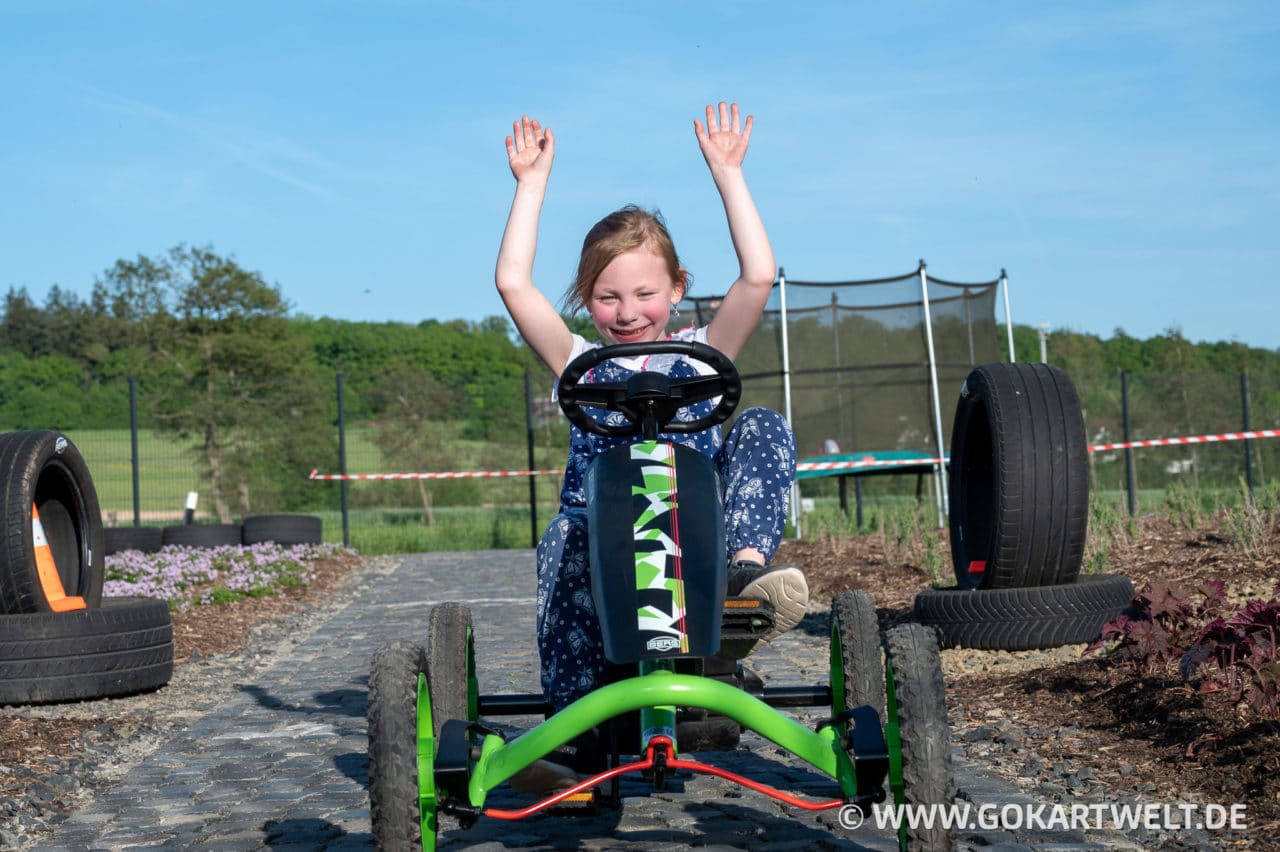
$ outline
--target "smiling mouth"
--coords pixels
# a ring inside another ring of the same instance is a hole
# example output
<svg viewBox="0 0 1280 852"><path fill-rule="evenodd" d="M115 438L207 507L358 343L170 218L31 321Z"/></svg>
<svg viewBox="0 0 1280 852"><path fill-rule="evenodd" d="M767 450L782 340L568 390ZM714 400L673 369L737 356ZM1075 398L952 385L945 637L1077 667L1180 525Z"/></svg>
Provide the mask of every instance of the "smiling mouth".
<svg viewBox="0 0 1280 852"><path fill-rule="evenodd" d="M637 337L642 335L648 326L644 327L632 328L625 329L613 328L612 330L615 336L620 339Z"/></svg>

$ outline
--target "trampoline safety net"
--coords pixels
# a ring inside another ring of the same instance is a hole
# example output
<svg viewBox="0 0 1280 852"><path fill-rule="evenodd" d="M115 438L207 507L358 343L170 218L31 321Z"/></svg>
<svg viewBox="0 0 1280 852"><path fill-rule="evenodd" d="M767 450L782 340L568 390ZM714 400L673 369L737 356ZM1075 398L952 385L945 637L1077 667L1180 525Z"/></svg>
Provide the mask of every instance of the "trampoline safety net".
<svg viewBox="0 0 1280 852"><path fill-rule="evenodd" d="M974 365L1004 359L995 308L1001 279L979 283L956 283L927 276L923 262L917 271L894 278L826 283L790 280L780 273L760 323L736 360L744 385L741 408L759 404L786 413L784 390L783 325L790 369L791 419L801 459L824 454L906 450L936 454L940 443L936 434L927 327L931 329L938 381L942 447L949 444L951 424L961 384ZM679 304L683 323L708 324L720 302L718 297L688 297Z"/></svg>

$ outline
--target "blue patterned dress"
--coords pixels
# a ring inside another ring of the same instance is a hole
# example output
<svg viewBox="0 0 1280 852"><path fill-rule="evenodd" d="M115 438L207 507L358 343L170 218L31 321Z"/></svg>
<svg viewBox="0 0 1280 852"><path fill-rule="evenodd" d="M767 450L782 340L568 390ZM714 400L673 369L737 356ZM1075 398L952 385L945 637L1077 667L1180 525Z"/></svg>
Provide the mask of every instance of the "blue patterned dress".
<svg viewBox="0 0 1280 852"><path fill-rule="evenodd" d="M537 630L543 692L556 711L601 684L605 666L600 626L592 596L588 558L588 536L583 485L588 464L604 451L641 440L639 435L618 438L589 434L571 424L570 443L559 513L549 524L537 549ZM775 411L757 407L741 411L722 441L719 426L691 434L663 433L661 439L690 447L712 458L721 480L724 498L727 558L744 548L755 548L771 560L782 540L789 491L795 479L795 437L783 418ZM624 382L641 369L660 372L677 379L700 374L696 364L680 356L654 355L633 369L612 360L601 363L584 376L582 382ZM680 410L676 420L688 421L707 415L715 403L711 399ZM626 422L622 414L584 406L584 411L597 420L612 423ZM704 328L677 331L671 339L706 341Z"/></svg>

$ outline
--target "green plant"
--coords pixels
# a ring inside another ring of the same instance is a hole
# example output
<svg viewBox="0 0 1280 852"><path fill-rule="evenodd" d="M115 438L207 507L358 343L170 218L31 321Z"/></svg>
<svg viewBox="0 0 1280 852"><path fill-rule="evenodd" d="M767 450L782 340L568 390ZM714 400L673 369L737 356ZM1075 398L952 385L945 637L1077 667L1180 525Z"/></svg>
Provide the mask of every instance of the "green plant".
<svg viewBox="0 0 1280 852"><path fill-rule="evenodd" d="M924 525L920 533L920 541L923 547L923 563L931 578L932 586L939 587L946 585L950 579L950 568L948 554L942 544L941 538L936 527Z"/></svg>
<svg viewBox="0 0 1280 852"><path fill-rule="evenodd" d="M1272 549L1277 517L1275 510L1268 511L1262 506L1272 504L1272 497L1264 491L1266 502L1255 500L1242 478L1239 491L1240 501L1224 511L1224 524L1233 548L1249 559L1256 560L1264 558Z"/></svg>
<svg viewBox="0 0 1280 852"><path fill-rule="evenodd" d="M1194 531L1199 528L1203 518L1201 494L1198 489L1194 489L1185 483L1180 481L1172 484L1165 490L1164 499L1165 514L1173 525Z"/></svg>
<svg viewBox="0 0 1280 852"><path fill-rule="evenodd" d="M1091 491L1089 498L1089 519L1087 530L1083 566L1085 573L1099 573L1107 570L1112 561L1112 555L1124 535L1131 539L1134 531L1127 526L1120 513L1119 504L1096 491Z"/></svg>

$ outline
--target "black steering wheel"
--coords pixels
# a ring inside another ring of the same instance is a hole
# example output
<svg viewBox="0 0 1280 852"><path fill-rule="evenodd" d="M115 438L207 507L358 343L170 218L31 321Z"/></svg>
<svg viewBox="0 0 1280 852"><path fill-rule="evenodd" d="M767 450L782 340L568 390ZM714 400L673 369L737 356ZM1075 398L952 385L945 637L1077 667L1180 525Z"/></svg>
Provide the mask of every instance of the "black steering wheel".
<svg viewBox="0 0 1280 852"><path fill-rule="evenodd" d="M621 437L641 433L648 440L655 440L660 432L694 433L726 421L736 408L741 396L741 379L732 361L717 349L702 343L667 340L591 348L568 364L559 379L559 404L568 419L584 431L608 437ZM624 382L578 384L583 375L598 364L610 359L671 353L687 357L712 367L716 373L683 378L672 378L660 373L646 371L637 373ZM720 396L720 403L708 414L695 420L672 422L680 408ZM614 425L599 422L584 412L583 405L624 413L631 423Z"/></svg>

